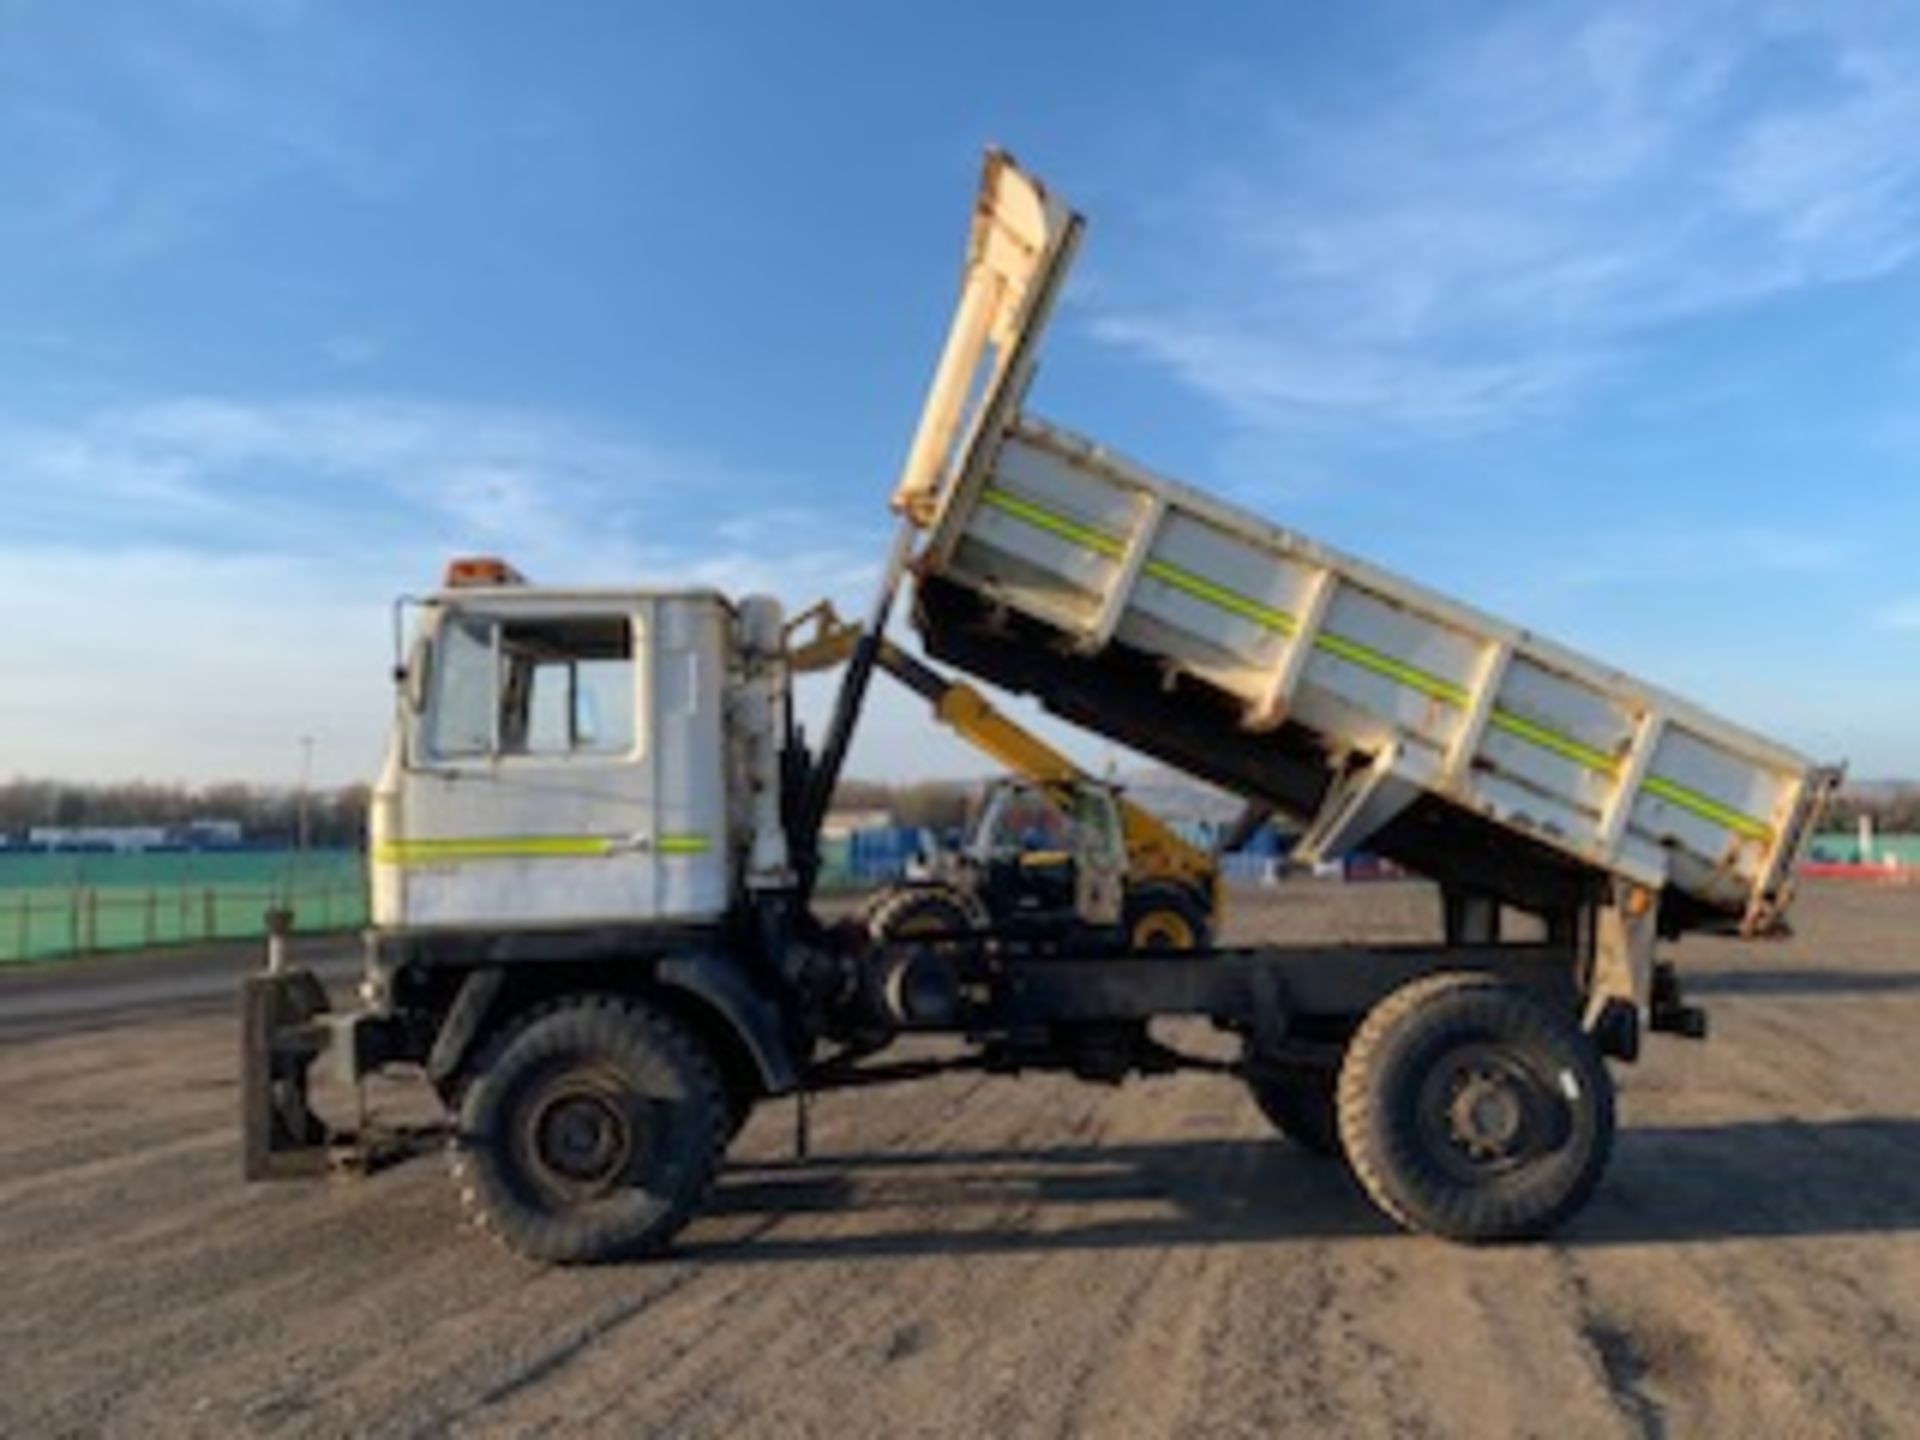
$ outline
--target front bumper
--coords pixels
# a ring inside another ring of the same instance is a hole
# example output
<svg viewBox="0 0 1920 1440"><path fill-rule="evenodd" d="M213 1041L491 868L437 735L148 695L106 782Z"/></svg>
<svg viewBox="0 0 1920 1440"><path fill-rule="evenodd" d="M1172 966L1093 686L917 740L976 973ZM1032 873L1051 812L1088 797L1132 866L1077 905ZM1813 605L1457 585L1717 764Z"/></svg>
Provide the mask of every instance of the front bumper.
<svg viewBox="0 0 1920 1440"><path fill-rule="evenodd" d="M248 975L243 982L241 1020L242 1171L248 1180L308 1177L363 1163L366 1147L364 1113L357 1129L330 1126L313 1108L311 1090L316 1062L324 1066L322 1074L358 1092L361 1080L395 1055L395 1026L390 1016L368 1009L333 1013L325 988L311 970L293 969Z"/></svg>

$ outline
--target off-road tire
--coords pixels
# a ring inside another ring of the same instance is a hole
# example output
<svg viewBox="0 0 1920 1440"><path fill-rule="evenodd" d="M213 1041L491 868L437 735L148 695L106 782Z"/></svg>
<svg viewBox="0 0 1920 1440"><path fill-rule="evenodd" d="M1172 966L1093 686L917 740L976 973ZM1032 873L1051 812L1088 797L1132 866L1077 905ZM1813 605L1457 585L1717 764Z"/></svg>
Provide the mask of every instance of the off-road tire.
<svg viewBox="0 0 1920 1440"><path fill-rule="evenodd" d="M1212 944L1210 920L1205 907L1188 887L1163 883L1147 883L1131 889L1126 898L1123 914L1128 950L1139 952L1202 950Z"/></svg>
<svg viewBox="0 0 1920 1440"><path fill-rule="evenodd" d="M750 1121L757 1105L754 1095L740 1093L738 1087L730 1087L726 1097L726 1113L724 1129L724 1144L730 1146Z"/></svg>
<svg viewBox="0 0 1920 1440"><path fill-rule="evenodd" d="M543 1005L493 1039L465 1089L450 1151L452 1175L464 1208L478 1226L521 1255L552 1263L582 1263L658 1252L700 1207L712 1186L728 1136L729 1108L720 1073L699 1038L677 1020L637 999L585 995ZM592 1152L580 1163L582 1123ZM596 1131L595 1124L618 1133L610 1144Z"/></svg>
<svg viewBox="0 0 1920 1440"><path fill-rule="evenodd" d="M1333 1068L1262 1069L1247 1076L1248 1090L1259 1110L1281 1135L1300 1147L1320 1157L1339 1157L1342 1151L1338 1119L1337 1093L1338 1071Z"/></svg>
<svg viewBox="0 0 1920 1440"><path fill-rule="evenodd" d="M1417 980L1392 993L1368 1014L1350 1044L1338 1081L1338 1124L1348 1161L1363 1187L1381 1209L1406 1228L1468 1243L1536 1238L1556 1228L1583 1207L1604 1172L1615 1130L1612 1079L1590 1039L1571 1018L1490 975L1453 973ZM1466 1094L1473 1086L1493 1096L1489 1112L1518 1138L1472 1135L1476 1115ZM1511 1144L1518 1154L1497 1154L1500 1144ZM1474 1153L1475 1147L1490 1145L1496 1153Z"/></svg>
<svg viewBox="0 0 1920 1440"><path fill-rule="evenodd" d="M870 940L882 944L960 938L972 935L979 929L979 918L964 896L944 885L908 885L884 893L868 912L867 931Z"/></svg>

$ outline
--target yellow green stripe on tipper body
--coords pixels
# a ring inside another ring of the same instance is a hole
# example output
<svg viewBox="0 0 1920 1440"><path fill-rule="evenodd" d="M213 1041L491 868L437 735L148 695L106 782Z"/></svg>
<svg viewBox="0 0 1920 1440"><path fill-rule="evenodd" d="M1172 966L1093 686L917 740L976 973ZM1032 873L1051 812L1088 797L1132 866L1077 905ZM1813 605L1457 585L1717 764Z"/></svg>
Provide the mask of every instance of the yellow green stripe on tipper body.
<svg viewBox="0 0 1920 1440"><path fill-rule="evenodd" d="M1770 825L1728 807L1677 783L1658 776L1649 776L1642 783L1643 791L1715 823L1725 826L1747 838L1763 841L1772 839L1773 830Z"/></svg>
<svg viewBox="0 0 1920 1440"><path fill-rule="evenodd" d="M1488 719L1489 726L1610 777L1617 776L1620 766L1616 758L1585 744L1512 713L1496 707Z"/></svg>
<svg viewBox="0 0 1920 1440"><path fill-rule="evenodd" d="M1300 633L1299 617L1163 560L1149 558L1141 567L1142 574L1201 602L1289 637ZM1351 638L1323 631L1312 636L1313 648L1456 708L1465 709L1472 699L1466 687L1385 654ZM996 486L982 490L980 502L1029 526L1113 560L1123 559L1127 548L1125 539L1055 512L1038 503ZM1612 779L1619 777L1621 759L1513 712L1495 707L1487 719L1489 727ZM1677 783L1660 777L1648 777L1642 783L1643 792L1751 839L1771 840L1773 827Z"/></svg>
<svg viewBox="0 0 1920 1440"><path fill-rule="evenodd" d="M1004 490L990 488L982 493L983 502L1031 526L1111 558L1119 558L1125 551L1124 541L1099 530L1064 517L1039 505Z"/></svg>
<svg viewBox="0 0 1920 1440"><path fill-rule="evenodd" d="M706 853L711 845L705 834L664 834L648 844L636 844L627 836L536 836L386 840L373 846L373 858L376 863L405 866L479 860L509 860L599 858L619 854L697 855Z"/></svg>
<svg viewBox="0 0 1920 1440"><path fill-rule="evenodd" d="M1165 561L1149 560L1142 567L1145 575L1200 600L1289 636L1297 632L1300 622L1292 615L1239 594Z"/></svg>

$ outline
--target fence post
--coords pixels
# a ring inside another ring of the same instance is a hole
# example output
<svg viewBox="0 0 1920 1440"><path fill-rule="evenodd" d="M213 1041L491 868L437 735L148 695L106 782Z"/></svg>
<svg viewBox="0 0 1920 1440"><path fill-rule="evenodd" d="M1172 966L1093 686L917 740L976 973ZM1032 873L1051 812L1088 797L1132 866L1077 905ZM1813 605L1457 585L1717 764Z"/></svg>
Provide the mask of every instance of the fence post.
<svg viewBox="0 0 1920 1440"><path fill-rule="evenodd" d="M285 906L270 903L263 916L268 942L266 967L269 974L281 975L286 970L286 945L294 917L292 910Z"/></svg>
<svg viewBox="0 0 1920 1440"><path fill-rule="evenodd" d="M98 893L96 888L89 886L84 891L85 953L92 953L98 950Z"/></svg>
<svg viewBox="0 0 1920 1440"><path fill-rule="evenodd" d="M202 891L203 931L203 938L210 940L216 938L216 915L214 891L210 886Z"/></svg>
<svg viewBox="0 0 1920 1440"><path fill-rule="evenodd" d="M147 948L152 948L157 942L157 887L150 885L146 901L144 917L144 943Z"/></svg>
<svg viewBox="0 0 1920 1440"><path fill-rule="evenodd" d="M18 946L15 958L23 961L29 958L29 949L32 933L31 924L32 888L22 889L20 896L18 927Z"/></svg>

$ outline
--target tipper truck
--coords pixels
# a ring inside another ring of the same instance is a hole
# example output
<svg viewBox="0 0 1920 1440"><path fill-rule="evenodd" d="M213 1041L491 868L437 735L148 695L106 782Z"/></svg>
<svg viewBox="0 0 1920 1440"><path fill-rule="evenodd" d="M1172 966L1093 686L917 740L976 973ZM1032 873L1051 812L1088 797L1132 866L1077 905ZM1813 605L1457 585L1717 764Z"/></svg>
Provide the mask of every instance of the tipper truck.
<svg viewBox="0 0 1920 1440"><path fill-rule="evenodd" d="M1344 1159L1378 1207L1405 1227L1468 1242L1540 1235L1577 1213L1603 1175L1615 1122L1608 1060L1632 1062L1649 1032L1705 1034L1658 942L1695 930L1760 937L1783 928L1797 860L1838 774L1633 678L1133 464L1024 411L1042 333L1082 232L1082 220L1000 152L989 153L973 216L960 301L894 500L901 521L872 607L845 653L838 696L817 753L793 724L789 685L806 642L774 600L694 590L536 586L496 560L458 561L428 598L398 665L392 740L371 804L372 917L356 1002L341 1011L275 934L243 997L243 1147L249 1176L309 1175L366 1152L370 1131L336 1128L315 1112L315 1070L355 1087L383 1068L422 1072L449 1110L453 1175L472 1217L520 1252L560 1263L653 1252L697 1211L751 1107L772 1096L908 1081L945 1070L1064 1071L1097 1082L1201 1068L1238 1078L1284 1134ZM913 622L928 652L1095 731L1303 822L1305 858L1365 847L1438 884L1432 943L1145 949L1124 943L1122 846L1072 876L1079 930L1044 942L990 925L910 936L821 919L813 903L821 827L902 587L911 583ZM1173 1017L1210 1021L1238 1044L1197 1054ZM891 1049L914 1033L951 1037L948 1047Z"/></svg>

